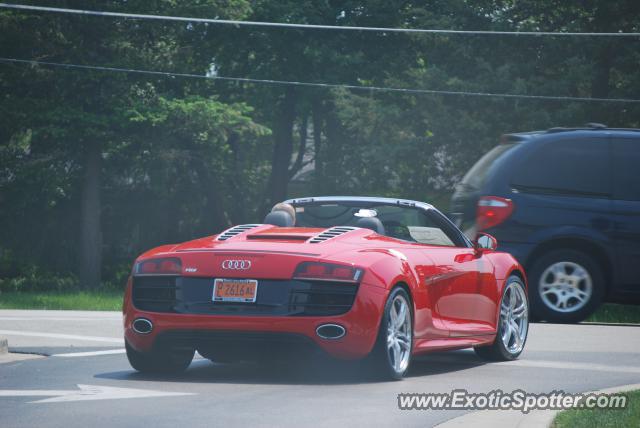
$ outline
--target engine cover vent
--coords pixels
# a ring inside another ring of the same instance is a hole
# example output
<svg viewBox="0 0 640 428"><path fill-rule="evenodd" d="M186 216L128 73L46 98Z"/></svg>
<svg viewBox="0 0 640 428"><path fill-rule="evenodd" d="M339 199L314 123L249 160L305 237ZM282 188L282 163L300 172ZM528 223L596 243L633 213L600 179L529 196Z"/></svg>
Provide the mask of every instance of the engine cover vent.
<svg viewBox="0 0 640 428"><path fill-rule="evenodd" d="M309 243L318 243L323 242L335 237L343 234L347 232L352 231L357 229L356 227L342 226L333 227L326 230L314 237L309 240Z"/></svg>
<svg viewBox="0 0 640 428"><path fill-rule="evenodd" d="M252 229L256 227L260 226L260 224L247 224L243 225L238 225L228 229L223 232L218 236L216 240L220 241L224 241L229 239L235 236Z"/></svg>

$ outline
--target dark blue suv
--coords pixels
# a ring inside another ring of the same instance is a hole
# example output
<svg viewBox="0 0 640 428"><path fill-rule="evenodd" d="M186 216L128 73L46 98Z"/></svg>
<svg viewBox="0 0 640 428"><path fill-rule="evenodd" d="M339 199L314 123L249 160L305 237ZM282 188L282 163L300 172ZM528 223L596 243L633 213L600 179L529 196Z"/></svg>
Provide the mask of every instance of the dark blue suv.
<svg viewBox="0 0 640 428"><path fill-rule="evenodd" d="M502 137L500 144L484 155L469 171L457 186L451 202L451 217L470 237L483 230L497 238L500 250L512 253L527 269L532 315L534 319L556 322L578 322L590 315L602 301L640 304L640 129L608 129L605 125L591 124L584 128L555 128L544 131L509 134Z"/></svg>

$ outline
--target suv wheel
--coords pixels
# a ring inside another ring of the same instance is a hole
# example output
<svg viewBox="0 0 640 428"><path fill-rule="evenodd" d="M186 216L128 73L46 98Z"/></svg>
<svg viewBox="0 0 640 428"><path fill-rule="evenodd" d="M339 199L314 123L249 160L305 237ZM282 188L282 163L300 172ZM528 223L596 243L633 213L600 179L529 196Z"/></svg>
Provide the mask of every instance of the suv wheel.
<svg viewBox="0 0 640 428"><path fill-rule="evenodd" d="M536 319L560 323L575 323L583 320L596 310L600 303L604 294L605 287L603 271L597 262L587 254L574 250L562 249L552 251L535 260L530 271L530 296L532 313Z"/></svg>

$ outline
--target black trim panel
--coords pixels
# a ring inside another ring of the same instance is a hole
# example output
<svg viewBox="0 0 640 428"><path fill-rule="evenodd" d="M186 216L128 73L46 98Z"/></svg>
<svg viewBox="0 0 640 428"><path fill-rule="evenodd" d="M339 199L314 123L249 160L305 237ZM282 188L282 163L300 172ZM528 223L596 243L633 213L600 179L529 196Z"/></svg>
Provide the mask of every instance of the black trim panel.
<svg viewBox="0 0 640 428"><path fill-rule="evenodd" d="M353 305L358 288L357 284L322 281L290 280L272 280L258 279L257 297L255 303L213 302L213 294L214 278L150 276L134 277L132 293L134 306L139 310L166 313L255 316L331 316L343 314L349 311Z"/></svg>

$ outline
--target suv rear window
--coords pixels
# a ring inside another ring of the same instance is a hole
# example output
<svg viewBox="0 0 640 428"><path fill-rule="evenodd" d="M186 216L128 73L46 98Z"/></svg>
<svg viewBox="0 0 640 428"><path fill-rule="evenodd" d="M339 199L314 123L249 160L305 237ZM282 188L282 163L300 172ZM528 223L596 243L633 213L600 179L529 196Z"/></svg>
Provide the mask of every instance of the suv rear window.
<svg viewBox="0 0 640 428"><path fill-rule="evenodd" d="M608 141L591 139L587 140L553 141L539 145L517 169L512 178L512 186L518 190L535 192L585 196L606 197L610 196L610 154Z"/></svg>
<svg viewBox="0 0 640 428"><path fill-rule="evenodd" d="M463 186L478 190L481 188L485 181L489 170L493 164L500 156L504 154L516 145L515 143L507 143L496 146L479 159L463 178L461 182Z"/></svg>

